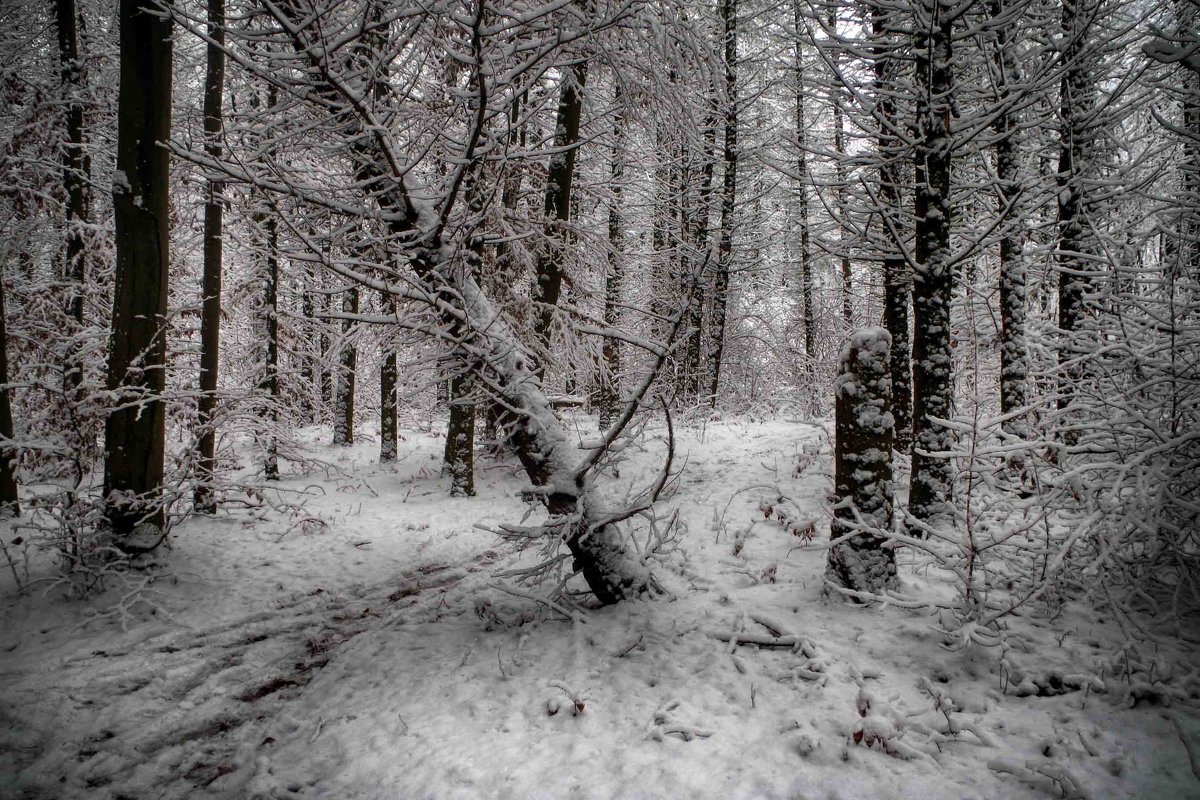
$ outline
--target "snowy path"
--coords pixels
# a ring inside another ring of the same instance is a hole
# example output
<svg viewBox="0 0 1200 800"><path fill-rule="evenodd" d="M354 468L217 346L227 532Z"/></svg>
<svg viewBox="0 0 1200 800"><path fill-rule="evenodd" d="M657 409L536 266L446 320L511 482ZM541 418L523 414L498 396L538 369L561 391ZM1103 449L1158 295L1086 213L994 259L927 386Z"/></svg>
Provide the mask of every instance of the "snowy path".
<svg viewBox="0 0 1200 800"><path fill-rule="evenodd" d="M325 532L282 536L288 520L210 526L180 539L172 555L199 577L161 588L181 625L147 616L123 634L109 623L76 630L77 606L57 606L61 621L25 604L8 616L22 625L16 647L0 656L0 795L27 798L560 798L896 798L1199 797L1181 735L1200 745L1195 706L1126 708L1109 696L1078 691L1020 698L1005 690L994 651L945 651L930 617L898 609L857 608L821 596L822 553L796 536L814 521L818 541L829 534L823 506L830 464L814 425L719 423L680 436L688 467L673 501L687 526L681 550L657 568L670 597L593 611L578 623L494 587L497 572L526 562L471 525L477 520L520 519L519 480L506 468L485 470L478 498L448 501L425 466L436 456L437 438L411 435L408 461L397 471L373 471L365 447L353 474L314 500L309 510L331 523ZM1052 627L1032 618L1014 618L1011 658L1035 675L1093 674L1114 645L1113 631L1089 616L1067 613ZM660 442L630 456L612 496L654 474ZM909 572L905 589L912 593L944 591L928 577ZM888 741L868 748L850 737L859 721ZM959 734L948 735L929 688L941 695ZM763 506L777 505L782 492L790 523L764 519Z"/></svg>

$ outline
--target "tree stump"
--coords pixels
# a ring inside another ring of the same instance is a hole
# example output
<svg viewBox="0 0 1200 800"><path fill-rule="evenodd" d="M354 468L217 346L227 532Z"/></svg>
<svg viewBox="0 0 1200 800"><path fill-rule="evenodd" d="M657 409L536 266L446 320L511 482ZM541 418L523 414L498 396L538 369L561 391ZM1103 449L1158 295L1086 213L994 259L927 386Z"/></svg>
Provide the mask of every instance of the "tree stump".
<svg viewBox="0 0 1200 800"><path fill-rule="evenodd" d="M887 546L888 538L879 532L890 530L893 520L891 455L894 435L894 420L891 412L890 335L883 327L871 327L854 332L844 346L840 358L840 374L835 382L836 411L835 490L837 501L830 536L835 540L852 532L858 535L829 548L826 575L836 584L855 591L880 592L894 583L896 571L894 551Z"/></svg>

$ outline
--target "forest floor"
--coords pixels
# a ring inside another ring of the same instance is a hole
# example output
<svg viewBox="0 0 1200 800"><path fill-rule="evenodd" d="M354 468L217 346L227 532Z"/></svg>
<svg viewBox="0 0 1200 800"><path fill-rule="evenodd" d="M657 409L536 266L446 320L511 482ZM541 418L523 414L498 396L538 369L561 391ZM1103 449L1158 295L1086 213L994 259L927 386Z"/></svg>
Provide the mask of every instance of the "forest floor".
<svg viewBox="0 0 1200 800"><path fill-rule="evenodd" d="M506 592L502 572L535 563L536 551L516 552L476 524L517 523L527 511L515 462L481 460L476 498L450 499L440 471L441 430L405 430L397 465L378 466L374 440L337 450L310 442L312 454L337 468L288 476L277 490L294 507L284 512L249 495L214 518L187 519L134 578L85 603L36 589L16 597L10 575L0 587L0 798L844 798L1200 798L1200 718L1196 653L1186 646L1131 646L1115 622L1073 601L1035 602L1006 620L1008 654L973 644L948 650L935 612L850 604L824 595L822 582L832 469L827 428L798 420L711 421L678 430L682 474L675 495L661 504L660 522L677 509L684 529L677 548L655 567L666 595L584 612L573 620L534 600ZM603 488L613 503L653 480L666 444L662 431L652 431ZM916 597L954 597L949 577L901 552L901 593ZM1148 677L1112 666L1132 658L1153 662ZM764 516L767 508L787 508L787 526Z"/></svg>

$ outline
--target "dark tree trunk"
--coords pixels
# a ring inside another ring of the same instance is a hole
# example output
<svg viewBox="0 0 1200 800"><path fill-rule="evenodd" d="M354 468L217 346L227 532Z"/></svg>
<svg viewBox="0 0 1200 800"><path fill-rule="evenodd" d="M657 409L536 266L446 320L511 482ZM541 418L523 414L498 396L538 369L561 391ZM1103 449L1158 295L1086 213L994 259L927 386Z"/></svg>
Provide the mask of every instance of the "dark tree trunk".
<svg viewBox="0 0 1200 800"><path fill-rule="evenodd" d="M474 477L474 429L475 405L471 398L472 382L469 374L458 374L450 380L449 420L445 445L443 473L451 477L450 496L475 496Z"/></svg>
<svg viewBox="0 0 1200 800"><path fill-rule="evenodd" d="M116 239L116 267L111 342L107 384L115 403L106 423L104 496L108 521L119 538L125 538L143 521L161 530L166 522L161 497L164 469L166 324L169 264L169 159L167 150L159 145L170 137L172 60L172 22L149 0L120 0L120 84L118 106L117 170L112 181Z"/></svg>
<svg viewBox="0 0 1200 800"><path fill-rule="evenodd" d="M892 390L892 411L895 424L894 446L901 452L911 452L913 432L912 409L912 356L909 326L912 275L903 253L900 239L903 223L901 183L897 161L901 147L898 135L901 124L892 91L899 76L898 64L888 30L888 11L878 2L871 8L874 100L877 105L876 120L879 130L876 144L880 161L879 176L879 202L887 223L883 238L886 248L882 261L884 292L883 324L891 338L890 367Z"/></svg>
<svg viewBox="0 0 1200 800"><path fill-rule="evenodd" d="M397 460L398 431L397 408L397 356L395 348L390 340L385 340L384 345L385 354L380 367L380 463L390 463ZM395 304L393 296L385 294L381 299L388 314L395 314Z"/></svg>
<svg viewBox="0 0 1200 800"><path fill-rule="evenodd" d="M1086 211L1087 183L1092 173L1092 127L1089 121L1095 89L1088 37L1096 12L1094 0L1062 0L1063 69L1060 85L1060 135L1057 177L1058 189L1058 240L1056 249L1058 324L1062 338L1059 354L1058 410L1066 410L1072 403L1076 386L1083 376L1080 358L1083 353L1076 343L1076 333L1086 314L1084 296L1092 284L1090 258L1094 245L1086 229ZM1067 441L1075 438L1065 421Z"/></svg>
<svg viewBox="0 0 1200 800"><path fill-rule="evenodd" d="M836 189L836 208L840 218L846 221L847 209L847 185L846 152L842 97L842 91L837 85L839 78L835 77L831 83L831 104L833 115L834 160ZM853 327L853 288L852 265L846 235L847 225L843 225L838 244L842 287L842 317L847 327ZM836 34L837 18L837 5L831 5L829 11L829 28ZM840 48L835 46L830 56L835 72L840 72Z"/></svg>
<svg viewBox="0 0 1200 800"><path fill-rule="evenodd" d="M320 336L317 332L319 323L316 319L316 309L312 274L306 268L301 300L301 312L304 320L303 329L306 333L304 350L301 358L300 379L302 390L300 394L301 410L306 419L315 419L317 410L321 404L319 382L317 377L321 356L313 351L320 346Z"/></svg>
<svg viewBox="0 0 1200 800"><path fill-rule="evenodd" d="M1022 232L1025 222L1018 205L1022 194L1022 182L1018 112L1011 107L1022 81L1014 49L1016 42L1015 22L1003 0L992 0L990 14L997 23L994 59L999 111L993 126L997 138L995 148L997 181L1000 194L1001 235L999 245L999 297L1001 317L1000 346L1000 402L1002 415L1014 415L1001 425L1007 433L1022 438L1029 436L1027 426L1020 412L1026 405L1026 383L1028 371L1028 358L1026 340L1026 267Z"/></svg>
<svg viewBox="0 0 1200 800"><path fill-rule="evenodd" d="M84 152L83 133L84 112L83 97L84 62L78 53L77 14L74 0L55 0L56 20L60 61L60 80L66 104L66 138L63 144L63 174L66 199L66 240L64 278L68 288L67 313L78 325L84 322L84 286L86 278L85 250L83 230L87 223L87 187L89 179ZM82 364L70 363L68 381L73 388L82 380Z"/></svg>
<svg viewBox="0 0 1200 800"><path fill-rule="evenodd" d="M814 314L814 297L809 204L808 192L810 181L807 154L807 125L805 105L805 87L802 39L800 33L804 28L803 12L800 0L793 0L794 23L796 32L794 43L795 100L796 172L795 204L794 208L800 241L798 276L800 285L804 332L804 354L811 361L815 356L816 322Z"/></svg>
<svg viewBox="0 0 1200 800"><path fill-rule="evenodd" d="M555 311L561 292L564 274L563 261L571 208L571 196L583 103L583 93L587 76L587 62L583 61L573 65L563 79L556 121L556 133L553 141L554 151L550 158L543 208L546 239L539 251L535 269L535 299L542 304L535 319L535 333L538 344L548 354Z"/></svg>
<svg viewBox="0 0 1200 800"><path fill-rule="evenodd" d="M624 164L624 139L622 133L622 121L619 117L614 120L613 137L610 154L610 197L608 209L608 250L605 289L604 322L609 328L619 325L623 277L623 255L621 201ZM607 430L619 413L621 368L620 342L612 337L605 337L602 346L603 371L596 403L600 430ZM619 111L622 104L619 80L614 90L614 102Z"/></svg>
<svg viewBox="0 0 1200 800"><path fill-rule="evenodd" d="M279 411L282 401L278 367L279 343L279 312L278 295L279 273L278 238L278 221L275 210L270 210L261 220L265 228L264 293L263 319L266 344L263 379L263 387L267 396L267 412L268 428L265 439L264 477L268 480L279 479L278 442ZM269 104L274 107L276 98L274 87L271 88Z"/></svg>
<svg viewBox="0 0 1200 800"><path fill-rule="evenodd" d="M9 515L18 516L20 512L16 474L17 461L19 453L13 446L15 435L10 397L9 380L5 298L2 272L0 272L0 516Z"/></svg>
<svg viewBox="0 0 1200 800"><path fill-rule="evenodd" d="M944 511L951 494L952 464L943 454L953 446L952 432L933 418L947 419L952 415L953 361L950 331L950 314L953 280L950 258L951 206L949 194L951 183L951 155L950 126L952 117L951 44L953 23L937 0L922 0L923 18L916 23L915 69L918 83L917 135L915 149L915 268L913 292L914 327L913 358L914 412L914 448L912 458L909 510L918 520L927 520Z"/></svg>
<svg viewBox="0 0 1200 800"><path fill-rule="evenodd" d="M704 329L703 325L704 293L707 288L711 270L710 245L710 213L714 182L718 113L719 107L714 93L710 100L710 107L704 133L704 149L702 154L701 177L698 193L694 235L695 251L700 262L696 271L696 279L699 283L688 311L688 328L693 332L687 342L686 357L687 369L691 382L688 395L696 401L702 400L706 391L704 365Z"/></svg>
<svg viewBox="0 0 1200 800"><path fill-rule="evenodd" d="M336 383L336 393L334 401L334 426L333 445L338 446L348 446L354 444L354 423L357 357L357 346L349 339L354 323L348 319L343 322L342 330L344 339L340 352ZM342 310L344 314L359 314L359 287L353 286L345 290L342 297Z"/></svg>
<svg viewBox="0 0 1200 800"><path fill-rule="evenodd" d="M215 467L216 433L213 418L216 407L220 348L220 326L223 258L222 225L222 182L210 179L204 210L201 346L199 383L200 393L197 424L199 429L196 484L193 503L199 513L216 513L216 504L212 484ZM224 0L208 0L208 30L212 42L207 47L207 67L204 95L205 153L216 161L222 157L221 135L223 123L224 51Z"/></svg>
<svg viewBox="0 0 1200 800"><path fill-rule="evenodd" d="M831 547L828 552L826 576L836 584L852 590L878 593L894 584L896 573L894 549L887 546L886 532L890 531L893 522L891 453L893 445L894 422L890 412L891 387L889 334L883 327L864 329L853 334L842 349L839 376L835 383L835 492L837 499L831 529L832 540L857 532L854 537Z"/></svg>
<svg viewBox="0 0 1200 800"><path fill-rule="evenodd" d="M709 371L709 403L714 408L717 403L725 341L730 277L732 266L734 217L737 189L738 143L737 64L737 0L721 0L720 10L723 23L725 98L725 120L723 162L724 169L717 265L712 295L712 338Z"/></svg>

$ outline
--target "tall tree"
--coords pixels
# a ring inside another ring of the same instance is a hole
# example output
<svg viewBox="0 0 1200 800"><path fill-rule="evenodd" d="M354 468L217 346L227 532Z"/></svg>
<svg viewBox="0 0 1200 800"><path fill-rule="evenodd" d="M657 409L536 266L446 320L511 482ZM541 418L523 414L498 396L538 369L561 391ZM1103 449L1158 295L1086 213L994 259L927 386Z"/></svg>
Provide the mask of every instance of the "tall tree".
<svg viewBox="0 0 1200 800"><path fill-rule="evenodd" d="M16 478L16 468L18 453L11 445L16 440L10 398L8 355L8 340L6 322L5 294L3 283L3 270L0 268L0 517L7 514L20 515L20 508Z"/></svg>
<svg viewBox="0 0 1200 800"><path fill-rule="evenodd" d="M359 314L359 287L353 284L342 292L343 335L335 384L333 445L348 446L354 444L354 430L357 354L357 346L351 339L354 323L349 317Z"/></svg>
<svg viewBox="0 0 1200 800"><path fill-rule="evenodd" d="M1088 228L1088 201L1096 176L1094 104L1096 100L1096 44L1091 38L1101 10L1100 0L1062 0L1061 18L1062 56L1059 102L1059 141L1057 211L1058 238L1055 253L1057 274L1058 325L1062 338L1059 349L1059 380L1057 406L1062 411L1071 405L1076 386L1083 374L1080 357L1083 353L1076 345L1076 332L1086 316L1085 298L1094 270L1091 257L1095 249L1095 242ZM1074 438L1073 432L1067 431L1068 440Z"/></svg>
<svg viewBox="0 0 1200 800"><path fill-rule="evenodd" d="M624 271L623 232L621 207L625 144L622 127L623 121L620 116L614 116L609 169L610 181L607 217L608 252L606 262L605 289L603 318L606 326L615 327L620 321L620 307ZM616 418L619 410L621 360L619 343L614 337L605 337L602 346L603 367L597 401L598 420L601 430L607 429ZM619 109L621 105L620 79L614 76L614 105Z"/></svg>
<svg viewBox="0 0 1200 800"><path fill-rule="evenodd" d="M914 147L915 177L915 227L913 300L914 322L913 352L914 438L910 484L909 511L918 520L928 520L943 511L951 493L952 463L943 454L953 446L952 431L937 420L951 417L953 392L953 358L950 329L953 274L950 244L952 209L950 200L952 157L951 129L954 104L952 74L953 11L961 15L966 4L951 9L938 0L918 0L914 7L914 63L917 87L917 128Z"/></svg>
<svg viewBox="0 0 1200 800"><path fill-rule="evenodd" d="M882 2L872 2L870 6L872 77L873 122L877 128L876 145L879 168L877 177L879 209L886 228L881 239L884 250L881 258L884 289L883 325L890 335L890 373L892 390L891 407L894 420L894 446L906 453L911 449L913 433L912 402L911 341L909 331L912 275L903 250L904 221L900 160L903 156L902 131L894 88L900 76L901 57L896 52L897 45L889 28L891 13Z"/></svg>
<svg viewBox="0 0 1200 800"><path fill-rule="evenodd" d="M1017 209L1022 197L1024 180L1020 152L1020 116L1015 104L1019 97L1022 80L1016 51L1018 18L1014 12L1019 4L998 0L992 0L989 11L995 34L992 59L997 108L993 129L996 135L995 156L1001 223L999 250L999 298L1001 315L1000 378L1000 402L1002 415L1013 415L1003 423L1003 429L1012 435L1025 438L1029 431L1019 411L1026 405L1026 381L1028 370L1026 335L1026 267L1023 237L1024 222Z"/></svg>
<svg viewBox="0 0 1200 800"><path fill-rule="evenodd" d="M546 239L539 251L535 267L535 298L541 305L535 319L535 333L538 343L548 355L555 310L560 298L564 276L563 262L572 202L572 188L578 149L588 62L581 60L571 65L564 73L560 90L553 147L548 167L543 207Z"/></svg>
<svg viewBox="0 0 1200 800"><path fill-rule="evenodd" d="M141 547L128 536L143 522L161 531L166 523L161 498L164 469L165 425L165 364L169 261L169 156L162 144L170 135L172 72L172 21L150 0L121 0L119 9L120 41L117 159L113 190L116 242L116 270L107 386L115 402L106 423L104 493L107 517L119 540L130 547Z"/></svg>
<svg viewBox="0 0 1200 800"><path fill-rule="evenodd" d="M379 381L380 385L380 463L389 463L397 460L398 423L397 416L397 356L395 345L386 337L381 345L384 356L381 360ZM394 296L383 292L381 300L385 310L389 315L395 315L396 311Z"/></svg>
<svg viewBox="0 0 1200 800"><path fill-rule="evenodd" d="M799 237L798 268L804 331L804 354L811 361L815 356L816 320L814 313L814 289L808 190L811 179L809 175L807 121L805 104L806 94L803 39L801 32L805 30L801 0L793 0L793 24L794 116L796 156L795 173L795 200L793 206Z"/></svg>
<svg viewBox="0 0 1200 800"><path fill-rule="evenodd" d="M841 44L835 44L829 57L835 77L831 83L830 98L833 120L832 124L834 149L835 191L835 204L839 218L845 220L847 216L847 153L846 149L843 101L843 91L841 87ZM847 327L853 327L853 288L852 263L844 227L838 245L842 288L842 317ZM834 43L838 42L838 4L829 6L828 15L829 34Z"/></svg>
<svg viewBox="0 0 1200 800"><path fill-rule="evenodd" d="M263 230L262 274L264 295L262 300L261 319L265 346L261 387L266 395L266 406L265 417L267 421L264 448L264 477L268 480L279 479L278 442L279 411L282 405L281 386L279 376L280 327L279 322L279 253L278 234L279 220L275 208L261 214L260 220ZM269 107L274 107L277 99L274 85L269 92Z"/></svg>
<svg viewBox="0 0 1200 800"><path fill-rule="evenodd" d="M68 292L67 313L78 325L84 322L84 283L86 279L84 229L88 221L87 192L88 181L83 138L84 108L83 87L84 63L80 56L78 42L78 14L74 0L55 0L58 47L60 59L60 81L66 105L66 136L62 147L63 181L66 198L65 216L66 238L64 277ZM68 365L70 383L76 387L82 378L82 364Z"/></svg>
<svg viewBox="0 0 1200 800"><path fill-rule="evenodd" d="M197 478L193 501L195 509L202 513L216 513L216 504L212 484L215 467L216 432L214 426L220 357L220 336L223 252L222 223L222 200L223 182L213 176L208 183L204 214L200 374L199 379L200 393L197 422L200 432L198 445ZM222 157L223 104L225 63L224 42L224 0L208 0L208 33L210 40L206 52L207 63L204 93L204 109L205 154L216 161Z"/></svg>
<svg viewBox="0 0 1200 800"><path fill-rule="evenodd" d="M723 164L723 188L721 204L718 256L712 295L711 347L710 351L708 401L714 408L717 403L725 344L730 278L733 267L733 241L737 192L738 148L738 95L737 91L738 45L737 29L738 15L738 0L721 0L720 11L723 27L725 102Z"/></svg>

